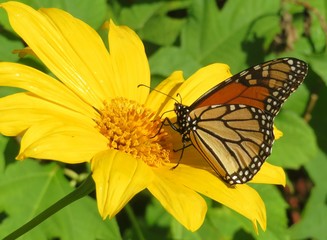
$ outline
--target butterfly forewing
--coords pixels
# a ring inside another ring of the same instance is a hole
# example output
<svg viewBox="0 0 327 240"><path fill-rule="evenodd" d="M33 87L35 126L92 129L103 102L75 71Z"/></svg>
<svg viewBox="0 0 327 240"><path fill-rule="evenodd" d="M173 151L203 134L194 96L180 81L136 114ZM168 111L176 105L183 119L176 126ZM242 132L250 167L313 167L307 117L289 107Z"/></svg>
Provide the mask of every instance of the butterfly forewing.
<svg viewBox="0 0 327 240"><path fill-rule="evenodd" d="M300 60L293 58L284 58L282 59L278 59L254 66L235 75L219 84L204 94L190 106L190 109L218 104L243 104L261 109L274 116L277 114L281 106L293 91L294 92L303 81L307 73L308 68L306 63Z"/></svg>
<svg viewBox="0 0 327 240"><path fill-rule="evenodd" d="M207 161L213 169L222 179L231 184L244 183L250 180L259 170L264 161L270 154L274 139L273 128L273 122L274 118L289 95L296 90L305 78L308 69L307 64L300 60L293 58L284 58L270 61L250 68L235 75L219 84L204 94L189 107L178 103L174 104L177 117L177 126L173 128L182 134L183 145L188 146L190 141Z"/></svg>

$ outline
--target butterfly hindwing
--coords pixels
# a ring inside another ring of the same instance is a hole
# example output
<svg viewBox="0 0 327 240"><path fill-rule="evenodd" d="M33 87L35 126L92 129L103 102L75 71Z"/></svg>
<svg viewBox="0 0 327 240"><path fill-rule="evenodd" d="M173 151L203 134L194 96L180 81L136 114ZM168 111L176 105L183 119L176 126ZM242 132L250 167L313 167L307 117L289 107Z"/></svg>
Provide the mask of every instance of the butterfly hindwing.
<svg viewBox="0 0 327 240"><path fill-rule="evenodd" d="M267 117L262 110L244 105L212 105L214 106L198 108L190 113L190 117L196 120L190 133L190 139L195 148L200 152L210 165L214 171L230 184L243 183L249 181L257 173L265 159L270 155L272 145L274 140L273 131L273 126L272 121L267 120Z"/></svg>

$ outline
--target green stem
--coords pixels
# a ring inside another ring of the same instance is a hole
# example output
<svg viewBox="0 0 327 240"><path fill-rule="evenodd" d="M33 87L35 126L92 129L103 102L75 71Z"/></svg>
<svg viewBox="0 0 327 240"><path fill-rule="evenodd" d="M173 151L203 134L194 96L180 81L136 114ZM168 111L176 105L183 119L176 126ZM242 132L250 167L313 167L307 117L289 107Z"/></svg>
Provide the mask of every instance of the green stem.
<svg viewBox="0 0 327 240"><path fill-rule="evenodd" d="M3 240L12 240L16 239L32 229L45 220L63 208L75 201L85 196L94 191L95 187L94 182L91 175L89 175L85 181L77 188L75 190L64 197L42 212L31 220L13 232L4 238Z"/></svg>
<svg viewBox="0 0 327 240"><path fill-rule="evenodd" d="M137 219L132 208L129 204L126 204L124 208L131 222L137 236L139 240L145 240L145 238L142 232L141 228Z"/></svg>

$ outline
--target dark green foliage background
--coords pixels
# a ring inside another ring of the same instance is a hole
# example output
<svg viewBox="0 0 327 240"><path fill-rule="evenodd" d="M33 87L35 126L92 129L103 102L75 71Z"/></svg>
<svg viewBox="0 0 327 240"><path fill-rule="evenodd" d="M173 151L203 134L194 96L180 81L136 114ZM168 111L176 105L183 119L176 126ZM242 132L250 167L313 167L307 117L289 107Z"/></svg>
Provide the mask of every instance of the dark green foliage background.
<svg viewBox="0 0 327 240"><path fill-rule="evenodd" d="M287 190L267 185L254 185L266 203L268 224L266 232L261 231L256 235L250 221L229 209L207 199L209 209L203 226L195 233L188 232L162 208L160 204L145 191L134 198L126 211L122 211L116 219L103 221L98 213L94 198L87 197L67 207L21 238L28 239L143 239L173 239L321 239L327 239L326 175L327 169L327 87L327 56L326 52L327 32L327 0L304 1L222 0L133 1L103 0L29 0L21 1L35 8L46 7L57 7L65 10L86 22L97 30L106 43L106 33L100 26L111 17L117 24L126 25L135 30L144 42L149 59L152 76L152 86L156 85L173 71L182 69L186 78L201 67L214 62L223 62L230 65L232 72L236 73L252 65L274 58L288 56L300 58L309 64L309 74L304 83L284 106L276 120L276 125L285 135L276 142L269 161L286 169L289 174ZM50 205L73 190L72 183L78 182L85 171L85 166L74 167L75 175L67 174L67 170L73 167L55 163L45 163L33 160L17 162L14 159L19 147L14 139L0 136L0 238L11 232ZM47 71L41 63L30 58L20 59L10 51L23 48L24 44L11 29L5 12L0 10L0 61L20 62ZM305 183L304 199L300 199L297 185L299 180ZM293 196L302 203L290 207L285 196ZM0 96L5 96L18 90L0 87ZM292 19L288 23L281 19ZM294 212L299 215L294 219Z"/></svg>

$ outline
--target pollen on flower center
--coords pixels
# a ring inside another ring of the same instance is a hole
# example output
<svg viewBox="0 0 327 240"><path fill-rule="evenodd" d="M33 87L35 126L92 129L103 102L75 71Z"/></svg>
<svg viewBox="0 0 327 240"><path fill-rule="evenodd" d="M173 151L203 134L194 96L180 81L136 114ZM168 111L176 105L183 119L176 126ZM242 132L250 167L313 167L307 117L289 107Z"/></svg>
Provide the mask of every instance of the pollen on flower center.
<svg viewBox="0 0 327 240"><path fill-rule="evenodd" d="M170 149L166 139L167 134L162 128L159 133L161 123L159 119L154 119L155 113L136 102L122 98L117 98L103 104L106 106L100 112L100 118L97 122L97 127L101 133L108 139L108 147L114 149L128 153L137 158L141 159L150 166L160 166L169 161L169 155Z"/></svg>

